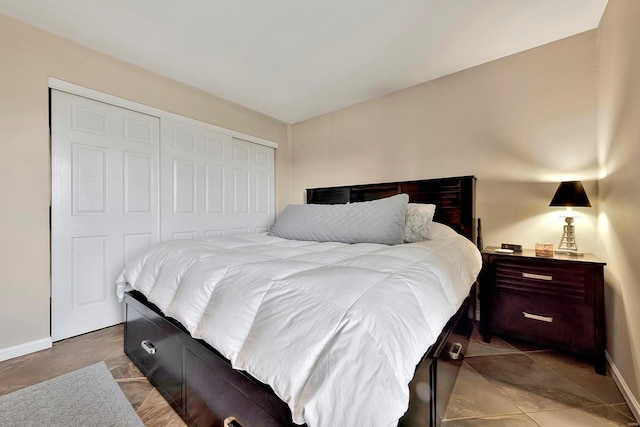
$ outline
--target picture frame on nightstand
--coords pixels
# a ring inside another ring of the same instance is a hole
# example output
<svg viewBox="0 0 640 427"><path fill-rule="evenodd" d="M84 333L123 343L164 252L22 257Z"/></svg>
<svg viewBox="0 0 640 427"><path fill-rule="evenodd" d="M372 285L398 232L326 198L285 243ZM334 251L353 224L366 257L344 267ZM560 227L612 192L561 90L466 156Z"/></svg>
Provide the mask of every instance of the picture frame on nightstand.
<svg viewBox="0 0 640 427"><path fill-rule="evenodd" d="M542 257L553 257L554 253L554 248L552 243L535 243L535 256Z"/></svg>

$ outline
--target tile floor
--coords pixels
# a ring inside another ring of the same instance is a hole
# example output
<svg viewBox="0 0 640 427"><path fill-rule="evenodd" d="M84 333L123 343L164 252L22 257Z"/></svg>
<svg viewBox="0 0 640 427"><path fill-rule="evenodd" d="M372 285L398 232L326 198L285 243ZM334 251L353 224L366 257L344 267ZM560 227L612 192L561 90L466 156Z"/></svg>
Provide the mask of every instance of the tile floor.
<svg viewBox="0 0 640 427"><path fill-rule="evenodd" d="M443 427L461 426L540 427L639 426L610 376L596 375L591 365L574 357L522 343L494 338L491 344L485 344L475 332L446 412ZM0 363L0 395L5 394L101 361L105 363L146 426L179 427L186 425L127 357L123 353L123 327L119 325L56 343L53 348Z"/></svg>
<svg viewBox="0 0 640 427"><path fill-rule="evenodd" d="M494 337L490 344L485 343L478 332L474 331L469 348L456 383L444 417L443 427L461 426L544 427L639 426L609 373L605 376L596 374L592 364L579 358L512 339Z"/></svg>

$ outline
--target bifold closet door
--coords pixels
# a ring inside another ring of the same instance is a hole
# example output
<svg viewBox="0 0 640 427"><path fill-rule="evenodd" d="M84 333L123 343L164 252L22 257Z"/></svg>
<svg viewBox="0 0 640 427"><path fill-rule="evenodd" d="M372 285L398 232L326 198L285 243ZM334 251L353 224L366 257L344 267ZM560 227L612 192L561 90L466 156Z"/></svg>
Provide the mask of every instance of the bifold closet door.
<svg viewBox="0 0 640 427"><path fill-rule="evenodd" d="M245 141L197 124L179 122L162 118L161 123L161 240L204 238L243 233L266 232L274 221L274 148Z"/></svg>
<svg viewBox="0 0 640 427"><path fill-rule="evenodd" d="M115 294L115 281L127 260L159 241L159 142L160 126L158 118L58 91L51 90L52 175L51 262L52 277L51 332L55 341L123 322L123 309Z"/></svg>

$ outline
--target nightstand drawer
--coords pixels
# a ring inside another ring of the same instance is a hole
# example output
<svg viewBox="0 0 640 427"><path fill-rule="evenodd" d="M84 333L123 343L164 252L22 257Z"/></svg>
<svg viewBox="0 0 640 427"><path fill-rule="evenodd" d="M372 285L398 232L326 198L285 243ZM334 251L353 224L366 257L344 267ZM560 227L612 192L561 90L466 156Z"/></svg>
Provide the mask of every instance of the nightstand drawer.
<svg viewBox="0 0 640 427"><path fill-rule="evenodd" d="M493 314L493 330L498 333L502 333L545 345L582 353L593 353L595 343L593 332L594 323L593 308L583 304L569 303L565 300L535 295L518 295L508 292L497 292L495 296L495 307L499 307Z"/></svg>
<svg viewBox="0 0 640 427"><path fill-rule="evenodd" d="M501 253L490 247L482 250L483 266L480 278L480 300L481 312L480 329L486 342L490 342L493 334L498 333L537 343L547 347L556 348L588 356L593 360L597 373L606 374L604 314L604 262L592 254L585 253L581 257L555 253L552 257L537 257L534 250L528 249L515 253Z"/></svg>
<svg viewBox="0 0 640 427"><path fill-rule="evenodd" d="M497 260L495 266L495 285L497 291L506 291L522 295L541 296L550 296L555 298L583 304L593 304L593 269L592 265L563 263L541 260L513 259Z"/></svg>

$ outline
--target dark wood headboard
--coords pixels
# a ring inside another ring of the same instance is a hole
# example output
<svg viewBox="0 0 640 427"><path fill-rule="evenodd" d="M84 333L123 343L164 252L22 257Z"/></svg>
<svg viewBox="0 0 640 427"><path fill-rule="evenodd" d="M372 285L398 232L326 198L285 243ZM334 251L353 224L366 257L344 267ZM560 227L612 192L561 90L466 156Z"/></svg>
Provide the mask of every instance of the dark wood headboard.
<svg viewBox="0 0 640 427"><path fill-rule="evenodd" d="M339 204L343 203L368 201L391 196L396 194L405 193L409 195L409 201L413 203L431 203L436 205L435 221L449 225L460 234L465 236L475 244L476 240L475 199L476 176L455 177L398 182L307 189L307 203L314 204Z"/></svg>

